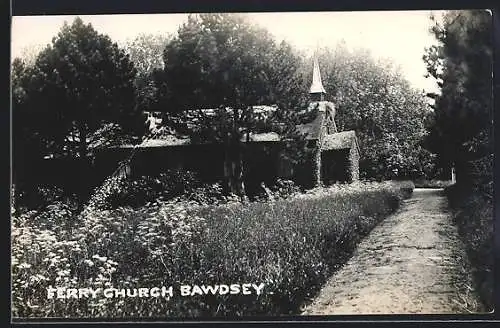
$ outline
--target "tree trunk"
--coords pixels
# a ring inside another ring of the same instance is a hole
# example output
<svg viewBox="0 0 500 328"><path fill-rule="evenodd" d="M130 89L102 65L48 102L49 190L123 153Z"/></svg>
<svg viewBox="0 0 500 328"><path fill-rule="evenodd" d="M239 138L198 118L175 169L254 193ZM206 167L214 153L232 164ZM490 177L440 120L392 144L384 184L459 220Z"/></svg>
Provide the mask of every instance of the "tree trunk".
<svg viewBox="0 0 500 328"><path fill-rule="evenodd" d="M237 145L232 145L226 148L225 153L224 168L224 172L226 183L226 188L228 192L233 193L241 197L245 195L244 176L243 159L241 146Z"/></svg>
<svg viewBox="0 0 500 328"><path fill-rule="evenodd" d="M236 193L241 197L245 196L244 174L244 169L242 151L241 146L236 149L235 168L234 173L236 189Z"/></svg>
<svg viewBox="0 0 500 328"><path fill-rule="evenodd" d="M87 152L87 131L86 127L84 123L81 123L79 129L79 134L80 138L79 145L79 149L80 157L82 158L86 158Z"/></svg>
<svg viewBox="0 0 500 328"><path fill-rule="evenodd" d="M231 161L229 149L226 148L224 152L224 157L225 155L224 162L224 168L225 188L227 193L232 193L234 190L232 183L231 174L232 169L231 168Z"/></svg>
<svg viewBox="0 0 500 328"><path fill-rule="evenodd" d="M79 127L79 131L80 139L79 143L80 165L80 172L74 174L78 174L79 185L78 196L79 200L78 205L78 211L83 210L84 201L84 197L87 185L86 184L88 179L86 169L87 165L87 131L85 123L81 123Z"/></svg>

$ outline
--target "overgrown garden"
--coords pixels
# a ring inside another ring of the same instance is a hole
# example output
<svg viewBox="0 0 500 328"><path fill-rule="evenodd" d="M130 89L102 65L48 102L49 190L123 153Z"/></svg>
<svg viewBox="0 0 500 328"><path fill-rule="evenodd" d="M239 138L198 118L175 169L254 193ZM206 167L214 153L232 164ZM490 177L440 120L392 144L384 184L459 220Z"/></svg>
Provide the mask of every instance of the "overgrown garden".
<svg viewBox="0 0 500 328"><path fill-rule="evenodd" d="M326 90L336 107L339 130L356 130L361 148L360 174L364 182L305 190L288 181L276 181L265 196L249 202L242 187L244 171L234 164L231 179L214 184L203 183L193 172L171 171L159 176L91 178L92 172L82 171L101 148L126 143L135 144L152 137L144 126L143 110L162 112L163 126L159 138L180 131L196 138L226 145L228 157L237 164L242 150L241 138L252 131L276 131L294 138L299 160L301 139L294 129L300 110L306 108L312 59L285 42L277 43L270 33L247 20L245 16L232 14L193 14L175 35L141 35L120 45L79 19L64 25L52 42L35 55L14 59L12 66L13 132L12 280L14 317L140 317L256 315L294 314L310 299L325 280L348 258L358 242L382 219L393 212L413 190L413 184L402 180L448 179L450 165L457 167L457 184L448 190L453 208L461 208L456 219L473 256L487 254L491 236L491 166L483 166L491 161L491 108L486 61L491 59L485 18L475 11L459 16L447 16L444 26L433 29L441 45L429 49L425 57L431 74L440 81L442 92L431 109L424 94L413 88L390 62L374 59L367 51L351 51L342 44L317 51ZM239 283L244 282L265 283L266 293L256 298L245 296L211 296L164 299L117 298L64 301L46 299L46 288L53 286L117 287L192 284ZM61 171L61 181L43 181L42 164L55 159L75 163L68 174ZM269 119L258 118L250 106L277 104L276 115ZM485 32L482 42L473 47L458 42L461 25L468 25L466 43ZM491 263L478 263L478 277L489 282ZM208 116L200 112L194 122L186 110L213 108L216 115ZM486 167L486 174L474 175L465 163ZM480 58L471 61L464 51ZM470 210L462 209L466 197ZM488 284L482 293L488 299ZM230 116L224 108L234 108ZM451 31L444 38L443 28ZM481 63L480 67L461 68Z"/></svg>

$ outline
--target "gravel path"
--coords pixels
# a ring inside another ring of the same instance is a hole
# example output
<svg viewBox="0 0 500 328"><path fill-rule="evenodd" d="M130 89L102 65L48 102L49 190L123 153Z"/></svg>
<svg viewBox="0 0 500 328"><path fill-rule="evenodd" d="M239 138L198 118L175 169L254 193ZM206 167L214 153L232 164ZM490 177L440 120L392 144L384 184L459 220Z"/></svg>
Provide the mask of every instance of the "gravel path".
<svg viewBox="0 0 500 328"><path fill-rule="evenodd" d="M413 197L407 200L397 212L380 223L360 244L351 259L327 283L313 302L305 308L303 315L360 314L452 313L473 312L478 309L477 298L472 290L467 261L455 227L447 210L447 201L441 189L415 189Z"/></svg>

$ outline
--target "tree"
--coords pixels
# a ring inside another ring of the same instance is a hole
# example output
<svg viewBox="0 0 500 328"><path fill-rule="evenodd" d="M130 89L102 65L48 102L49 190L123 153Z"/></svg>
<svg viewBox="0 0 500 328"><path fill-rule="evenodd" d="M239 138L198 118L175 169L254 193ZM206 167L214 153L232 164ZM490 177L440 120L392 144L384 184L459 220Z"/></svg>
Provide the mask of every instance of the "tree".
<svg viewBox="0 0 500 328"><path fill-rule="evenodd" d="M419 178L431 173L433 159L432 155L421 147L420 143L426 132L424 125L428 110L424 96L412 88L399 71L391 62L382 60L376 61L368 51L363 49L350 51L341 43L334 49L319 49L318 54L325 88L336 105L336 119L339 130L356 130L361 149L360 172L362 178L386 179L391 178Z"/></svg>
<svg viewBox="0 0 500 328"><path fill-rule="evenodd" d="M35 44L24 47L23 49L22 49L20 57L18 59L22 60L25 65L28 66L32 66L35 62L38 55L43 49L44 47L40 45L36 45Z"/></svg>
<svg viewBox="0 0 500 328"><path fill-rule="evenodd" d="M33 116L29 115L26 105L27 94L26 91L29 80L29 73L30 67L25 64L30 62L20 58L15 58L11 67L11 87L12 103L14 118L12 121L12 138L13 142L12 153L12 160L13 164L12 171L15 188L14 192L17 198L19 189L23 191L26 173L34 159L42 157L44 148L43 141L35 131L36 124L36 120Z"/></svg>
<svg viewBox="0 0 500 328"><path fill-rule="evenodd" d="M223 104L227 106L239 106L244 103L256 104L260 102L255 95L264 96L268 94L266 88L268 81L264 67L268 61L263 58L268 54L260 49L271 48L272 42L268 40L262 40L256 36L257 31L249 31L249 25L244 23L244 18L238 15L222 14L208 14L197 16L190 16L187 23L180 27L177 37L168 44L164 52L164 79L170 94L170 111L177 112L202 106L213 108Z"/></svg>
<svg viewBox="0 0 500 328"><path fill-rule="evenodd" d="M195 140L223 144L225 151L225 165L228 189L242 195L244 191L243 180L243 153L250 135L257 131L269 131L291 125L286 123L286 117L293 117L285 113L288 106L300 104L306 91L300 73L301 58L286 42L277 47L269 32L254 25L242 15L230 14L202 14L198 16L191 15L186 23L179 28L177 36L168 43L164 52L164 70L157 73L157 82L161 103L160 108L165 108L169 114L184 125L184 132L188 134ZM260 117L255 112L252 106L256 105L280 103L282 108L272 115ZM200 109L204 108L214 109L209 116ZM280 126L274 119L280 116L282 120ZM194 118L190 110L197 110ZM172 124L172 118L163 122Z"/></svg>
<svg viewBox="0 0 500 328"><path fill-rule="evenodd" d="M163 68L164 64L163 59L163 52L171 37L170 35L156 34L146 34L142 33L131 40L129 40L124 44L124 48L137 70L137 75L146 75L152 72L153 70Z"/></svg>
<svg viewBox="0 0 500 328"><path fill-rule="evenodd" d="M269 49L271 53L271 61L270 66L271 70L270 77L270 85L273 91L275 97L275 101L280 104L284 108L291 109L302 108L306 107L309 100L308 92L310 80L307 78L312 69L304 70L304 66L308 67L305 56L297 51L287 41L282 41L277 48Z"/></svg>
<svg viewBox="0 0 500 328"><path fill-rule="evenodd" d="M244 15L230 14L202 14L198 16L191 15L186 23L179 28L178 34L166 47L164 53L165 67L162 74L158 74L159 97L163 99L163 106L167 111L174 113L202 106L209 108L215 108L221 105L235 107L245 107L241 105L273 104L280 100L291 104L300 102L297 97L302 97L303 92L298 96L294 91L303 87L302 82L297 70L303 60L286 42L278 46L267 31L254 25Z"/></svg>
<svg viewBox="0 0 500 328"><path fill-rule="evenodd" d="M434 112L429 136L426 141L427 148L437 154L442 166L456 165L457 182L469 174L463 170L465 162L482 158L493 153L492 144L492 68L493 40L491 15L486 10L469 10L465 11L449 11L443 17L443 22L439 23L432 17L434 24L430 31L439 43L427 49L426 53L423 58L427 65L429 75L436 79L441 89L441 95L432 94L428 95L435 99Z"/></svg>
<svg viewBox="0 0 500 328"><path fill-rule="evenodd" d="M157 104L156 97L158 89L155 83L155 75L157 70L163 69L163 52L171 37L170 35L154 34L141 34L131 40L128 40L124 45L124 49L129 56L137 71L135 80L135 84L137 95L137 103L140 110L154 110Z"/></svg>
<svg viewBox="0 0 500 328"><path fill-rule="evenodd" d="M27 113L36 123L32 132L41 136L45 141L48 151L57 154L69 153L86 159L91 134L101 128L105 122L117 122L125 129L133 129L135 113L135 92L133 83L136 71L128 57L108 36L99 33L89 24L85 25L79 17L70 25L65 23L58 34L52 41L38 56L33 66L27 73L29 80L24 89L26 96L24 104ZM14 120L16 120L16 108L14 108Z"/></svg>

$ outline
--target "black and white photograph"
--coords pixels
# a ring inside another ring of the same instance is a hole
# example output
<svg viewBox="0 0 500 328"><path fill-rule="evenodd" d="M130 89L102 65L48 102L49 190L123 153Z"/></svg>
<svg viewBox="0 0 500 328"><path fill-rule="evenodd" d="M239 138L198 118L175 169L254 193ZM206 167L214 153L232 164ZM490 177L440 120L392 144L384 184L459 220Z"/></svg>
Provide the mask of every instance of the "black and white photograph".
<svg viewBox="0 0 500 328"><path fill-rule="evenodd" d="M11 33L11 316L13 320L186 320L392 314L482 314L493 312L493 21L490 9L435 10L130 14L12 16Z"/></svg>

